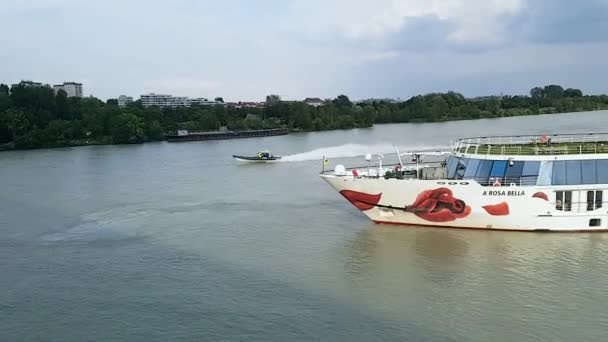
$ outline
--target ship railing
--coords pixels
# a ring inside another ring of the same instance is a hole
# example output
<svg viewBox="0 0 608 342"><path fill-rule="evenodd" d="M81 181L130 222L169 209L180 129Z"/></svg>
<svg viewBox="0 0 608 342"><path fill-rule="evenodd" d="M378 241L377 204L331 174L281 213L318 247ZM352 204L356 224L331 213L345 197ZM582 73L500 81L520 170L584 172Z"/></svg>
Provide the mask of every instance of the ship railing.
<svg viewBox="0 0 608 342"><path fill-rule="evenodd" d="M383 164L380 171L378 165L371 165L359 166L345 167L344 170L346 172L345 176L352 176L352 171L355 170L360 174L360 178L378 178L383 177L387 171L394 171L397 167L401 167L403 173L415 172L417 166L419 170L426 168L432 168L443 167L444 163L440 161L433 161L431 162L425 162L421 164L411 163L405 163L401 164L397 163ZM335 168L324 168L321 174L335 174ZM368 170L373 176L367 174Z"/></svg>
<svg viewBox="0 0 608 342"><path fill-rule="evenodd" d="M476 154L497 155L552 155L589 154L608 153L608 133L592 133L588 134L571 134L535 135L501 136L489 137L477 137L460 139L451 143L452 151L458 153Z"/></svg>
<svg viewBox="0 0 608 342"><path fill-rule="evenodd" d="M454 183L458 184L470 182L475 182L485 187L490 187L498 189L504 187L527 186L536 186L538 181L538 176L504 177L499 177L493 176L468 178L458 177L435 177L431 176L427 177L424 172L415 173L415 169L411 168L416 164L404 164L400 176L395 176L395 168L401 164L385 164L380 171L377 166L361 166L344 168L345 174L340 175L346 177L353 177L353 170L357 170L358 178L372 178L376 179L385 177L387 170L391 173L391 178L408 179L435 180L449 184ZM442 163L425 163L419 170L426 168L443 168ZM321 174L335 174L335 169L324 169Z"/></svg>

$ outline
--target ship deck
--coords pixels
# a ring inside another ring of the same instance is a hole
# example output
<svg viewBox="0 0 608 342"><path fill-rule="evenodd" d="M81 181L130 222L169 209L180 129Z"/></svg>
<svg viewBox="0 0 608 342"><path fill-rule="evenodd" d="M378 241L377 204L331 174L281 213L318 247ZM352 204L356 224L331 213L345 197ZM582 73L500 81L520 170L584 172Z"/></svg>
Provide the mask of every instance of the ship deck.
<svg viewBox="0 0 608 342"><path fill-rule="evenodd" d="M569 155L592 154L608 154L608 133L596 133L594 134L575 134L536 136L528 135L516 136L484 137L466 138L458 140L452 144L452 152L461 153L483 155Z"/></svg>

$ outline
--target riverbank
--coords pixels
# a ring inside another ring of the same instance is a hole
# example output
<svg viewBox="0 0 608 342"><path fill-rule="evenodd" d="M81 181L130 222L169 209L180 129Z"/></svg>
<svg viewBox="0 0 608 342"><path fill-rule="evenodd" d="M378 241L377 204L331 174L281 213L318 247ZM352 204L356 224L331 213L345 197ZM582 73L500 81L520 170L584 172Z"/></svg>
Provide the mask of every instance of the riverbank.
<svg viewBox="0 0 608 342"><path fill-rule="evenodd" d="M7 93L0 93L0 144L5 149L29 149L85 145L138 143L163 140L179 131L211 132L226 126L231 131L252 131L272 129L286 129L292 132L309 132L371 127L375 124L440 122L520 116L601 110L608 109L608 95L585 95L578 89L564 89L556 84L532 89L529 95L510 95L467 98L457 92L435 93L415 96L406 101L377 100L353 102L346 96L342 95L314 106L301 101L274 101L255 108L221 104L205 106L175 107L145 107L138 101L120 108L115 100L109 100L105 103L93 97L67 99L63 93L56 94L49 87L14 87ZM48 99L40 104L40 98Z"/></svg>
<svg viewBox="0 0 608 342"><path fill-rule="evenodd" d="M166 135L158 139L151 139L128 142L115 142L111 136L107 136L99 139L77 139L60 141L42 146L34 147L27 147L15 148L13 143L0 144L0 152L4 151L23 150L46 149L84 146L107 145L140 144L150 142L168 141L172 138L175 139L178 135ZM472 121L486 119L494 119L511 118L528 116L551 115L561 115L588 112L608 111L608 105L606 108L587 111L582 111L584 110L562 113L555 113L543 111L537 114L531 114L524 112L520 114L509 113L510 115L474 119L472 118L462 118L445 120L425 121L421 121L401 122L408 123L423 124L456 122L467 121ZM272 129L268 131L281 131L281 134L270 134L266 136L281 135L291 133L300 133L348 130L360 128L370 128L376 125L364 127L358 127L326 129L317 129L304 130L297 128L284 128ZM213 139L193 139L187 137L178 141L194 141L215 140ZM387 123L375 123L378 124L391 124L392 122ZM553 132L544 132L548 134Z"/></svg>

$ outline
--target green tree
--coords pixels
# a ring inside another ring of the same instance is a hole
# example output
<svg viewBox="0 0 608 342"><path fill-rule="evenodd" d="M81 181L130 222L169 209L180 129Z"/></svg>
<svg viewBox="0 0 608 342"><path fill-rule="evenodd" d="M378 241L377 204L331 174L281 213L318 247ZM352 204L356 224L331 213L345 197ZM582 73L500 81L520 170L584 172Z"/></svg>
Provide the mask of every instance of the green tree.
<svg viewBox="0 0 608 342"><path fill-rule="evenodd" d="M579 89L571 88L567 88L564 92L564 97L582 97L583 95L582 91Z"/></svg>
<svg viewBox="0 0 608 342"><path fill-rule="evenodd" d="M156 120L146 124L145 129L145 133L147 140L154 141L160 140L164 137L163 130L161 125L158 120L157 122Z"/></svg>
<svg viewBox="0 0 608 342"><path fill-rule="evenodd" d="M143 141L144 135L143 125L142 120L138 117L132 114L128 113L123 113L114 117L111 122L112 130L112 138L115 143L138 143Z"/></svg>
<svg viewBox="0 0 608 342"><path fill-rule="evenodd" d="M106 105L111 106L118 106L118 100L116 99L109 99L106 101Z"/></svg>
<svg viewBox="0 0 608 342"><path fill-rule="evenodd" d="M218 130L220 125L218 120L216 116L213 112L206 112L201 115L199 121L201 129L206 130Z"/></svg>
<svg viewBox="0 0 608 342"><path fill-rule="evenodd" d="M438 120L444 116L447 116L449 110L449 106L446 100L440 95L436 95L432 97L431 104L430 113L430 117L433 121Z"/></svg>
<svg viewBox="0 0 608 342"><path fill-rule="evenodd" d="M54 146L59 145L64 141L72 138L72 133L70 125L68 121L60 120L52 120L49 124L43 132L42 132L44 140L42 144Z"/></svg>
<svg viewBox="0 0 608 342"><path fill-rule="evenodd" d="M352 107L353 104L352 103L349 98L345 95L339 95L337 98L332 101L336 106L341 107Z"/></svg>
<svg viewBox="0 0 608 342"><path fill-rule="evenodd" d="M2 94L6 94L8 97L9 93L9 89L8 85L2 83L1 85L0 83L0 95Z"/></svg>
<svg viewBox="0 0 608 342"><path fill-rule="evenodd" d="M16 141L17 135L25 131L29 127L29 122L26 116L22 111L12 109L8 109L10 110L5 111L2 119L5 126L8 128L12 135L12 142Z"/></svg>
<svg viewBox="0 0 608 342"><path fill-rule="evenodd" d="M564 95L564 89L559 85L548 85L544 87L544 94L546 98L553 99L560 99L565 96Z"/></svg>
<svg viewBox="0 0 608 342"><path fill-rule="evenodd" d="M64 90L59 90L56 95L55 99L56 105L55 110L56 108L56 117L60 119L66 120L70 120L73 118L71 113L68 99L67 94Z"/></svg>
<svg viewBox="0 0 608 342"><path fill-rule="evenodd" d="M224 101L222 97L217 97L213 100L217 102L223 103Z"/></svg>
<svg viewBox="0 0 608 342"><path fill-rule="evenodd" d="M373 126L374 123L376 118L376 111L374 107L372 106L365 106L365 108L363 108L362 119L363 120L359 123L364 127L369 127Z"/></svg>
<svg viewBox="0 0 608 342"><path fill-rule="evenodd" d="M281 97L278 95L271 95L273 94L266 96L266 104L269 106L273 106L279 104L281 101Z"/></svg>
<svg viewBox="0 0 608 342"><path fill-rule="evenodd" d="M261 118L258 116L254 114L248 114L245 119L244 119L242 124L248 129L254 129L252 130L262 129L264 124Z"/></svg>
<svg viewBox="0 0 608 342"><path fill-rule="evenodd" d="M543 88L539 87L535 87L531 89L530 94L531 98L537 100L544 98L544 92Z"/></svg>
<svg viewBox="0 0 608 342"><path fill-rule="evenodd" d="M8 94L2 93L0 91L0 113L10 108L11 107L11 103L10 98Z"/></svg>

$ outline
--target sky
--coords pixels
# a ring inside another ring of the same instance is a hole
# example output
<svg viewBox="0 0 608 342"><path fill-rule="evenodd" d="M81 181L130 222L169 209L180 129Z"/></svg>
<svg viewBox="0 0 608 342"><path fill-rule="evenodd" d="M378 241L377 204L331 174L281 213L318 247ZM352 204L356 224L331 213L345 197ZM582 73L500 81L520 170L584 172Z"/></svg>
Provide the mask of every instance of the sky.
<svg viewBox="0 0 608 342"><path fill-rule="evenodd" d="M0 0L0 83L15 83L23 79L53 84L68 81L83 82L85 93L104 99L117 97L122 94L138 97L149 92L195 97L213 98L219 96L232 101L262 101L267 94L279 94L285 99L302 99L306 97L332 98L344 93L353 99L380 98L407 98L419 94L453 90L468 96L528 93L533 86L555 84L582 89L586 93L608 93L608 0L240 0Z"/></svg>

